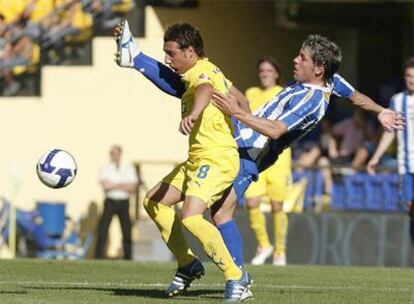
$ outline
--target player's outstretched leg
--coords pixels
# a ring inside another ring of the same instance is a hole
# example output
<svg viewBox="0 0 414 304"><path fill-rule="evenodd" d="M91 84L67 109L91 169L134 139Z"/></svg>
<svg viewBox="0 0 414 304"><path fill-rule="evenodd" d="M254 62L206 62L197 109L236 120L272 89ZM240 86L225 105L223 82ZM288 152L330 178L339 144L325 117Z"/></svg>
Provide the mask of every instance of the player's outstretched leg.
<svg viewBox="0 0 414 304"><path fill-rule="evenodd" d="M134 59L140 52L139 48L133 37L129 28L128 22L124 18L119 24L115 30L117 49L115 62L122 67L130 67L130 68L134 67Z"/></svg>
<svg viewBox="0 0 414 304"><path fill-rule="evenodd" d="M158 61L144 54L139 48L132 35L127 21L123 20L115 30L116 42L117 49L115 61L120 66L134 68L148 79L161 90L166 93L180 99L185 90L185 85L181 80L181 76L165 65Z"/></svg>

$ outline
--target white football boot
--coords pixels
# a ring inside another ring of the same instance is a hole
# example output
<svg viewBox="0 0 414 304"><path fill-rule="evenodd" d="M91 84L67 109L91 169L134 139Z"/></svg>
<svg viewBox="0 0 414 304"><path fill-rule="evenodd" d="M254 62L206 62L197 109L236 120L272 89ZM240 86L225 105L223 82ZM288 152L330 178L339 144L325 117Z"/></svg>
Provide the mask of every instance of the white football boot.
<svg viewBox="0 0 414 304"><path fill-rule="evenodd" d="M254 265L262 265L265 263L266 259L270 257L273 253L273 246L268 246L270 247L262 248L259 252L258 250L255 256L251 261L251 264Z"/></svg>
<svg viewBox="0 0 414 304"><path fill-rule="evenodd" d="M115 60L118 65L122 67L134 67L134 59L140 52L139 48L133 37L129 28L128 22L125 19L120 22L115 30L116 43L117 47L116 58Z"/></svg>
<svg viewBox="0 0 414 304"><path fill-rule="evenodd" d="M287 262L286 264L286 255L282 254L278 254L273 256L273 265L276 266L286 266Z"/></svg>

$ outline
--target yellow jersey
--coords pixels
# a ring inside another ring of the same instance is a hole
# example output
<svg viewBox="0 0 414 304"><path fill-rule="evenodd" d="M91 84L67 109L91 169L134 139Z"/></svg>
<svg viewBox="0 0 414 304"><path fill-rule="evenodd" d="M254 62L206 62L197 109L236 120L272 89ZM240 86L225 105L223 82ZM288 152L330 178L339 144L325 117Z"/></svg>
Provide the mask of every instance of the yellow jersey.
<svg viewBox="0 0 414 304"><path fill-rule="evenodd" d="M82 8L82 4L79 2L74 3L70 0L56 0L57 7L66 7L66 9L62 11L61 16L64 21L69 21L71 26L74 28L81 30L92 27L93 23L93 17L89 14L84 12Z"/></svg>
<svg viewBox="0 0 414 304"><path fill-rule="evenodd" d="M256 111L258 108L267 102L274 97L280 92L284 89L283 88L282 86L277 85L269 89L264 90L264 89L257 87L252 87L248 89L247 89L245 94L247 99L248 99L250 108L252 112Z"/></svg>
<svg viewBox="0 0 414 304"><path fill-rule="evenodd" d="M37 0L34 5L34 8L30 15L30 20L36 23L39 22L43 21L43 17L44 18L49 14L54 11L55 7L55 0Z"/></svg>
<svg viewBox="0 0 414 304"><path fill-rule="evenodd" d="M27 0L0 0L0 12L4 17L4 23L9 24L19 20L25 9L27 5Z"/></svg>
<svg viewBox="0 0 414 304"><path fill-rule="evenodd" d="M189 138L189 152L190 158L206 151L211 148L228 149L237 149L237 145L235 140L232 135L233 131L230 118L222 112L210 101L199 118L196 122ZM221 70L206 58L198 60L195 65L182 75L182 79L185 85L186 90L183 95L181 101L181 109L182 117L188 116L193 106L195 90L199 85L207 83L212 85L213 89L222 93L227 94L232 84L229 80L227 80Z"/></svg>

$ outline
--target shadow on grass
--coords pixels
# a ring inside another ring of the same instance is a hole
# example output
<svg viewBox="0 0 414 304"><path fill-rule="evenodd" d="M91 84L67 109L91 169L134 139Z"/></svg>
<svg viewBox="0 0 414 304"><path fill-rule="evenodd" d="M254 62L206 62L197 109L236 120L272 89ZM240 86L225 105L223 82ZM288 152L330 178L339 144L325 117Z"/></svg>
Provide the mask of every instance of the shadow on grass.
<svg viewBox="0 0 414 304"><path fill-rule="evenodd" d="M10 291L0 290L0 295L5 294L9 294L14 295L12 294L20 295L29 293L26 291Z"/></svg>
<svg viewBox="0 0 414 304"><path fill-rule="evenodd" d="M28 289L45 290L73 290L96 291L107 292L114 296L130 296L150 298L161 298L166 299L168 298L163 290L149 289L134 289L94 287L57 287L44 287L24 286ZM176 297L182 300L193 300L193 298L220 299L222 299L223 290L219 289L201 289L199 290L190 290L186 291L183 295L185 297Z"/></svg>

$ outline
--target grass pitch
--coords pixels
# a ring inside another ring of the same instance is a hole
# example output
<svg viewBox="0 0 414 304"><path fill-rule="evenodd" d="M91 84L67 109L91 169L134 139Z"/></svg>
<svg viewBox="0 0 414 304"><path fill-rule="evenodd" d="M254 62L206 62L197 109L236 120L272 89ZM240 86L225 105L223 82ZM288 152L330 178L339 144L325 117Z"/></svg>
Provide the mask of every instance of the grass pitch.
<svg viewBox="0 0 414 304"><path fill-rule="evenodd" d="M224 280L222 275L213 264L206 264L206 276L194 282L186 295L171 299L166 299L163 292L173 277L175 263L142 263L118 261L50 261L26 259L0 261L0 304L13 303L137 303L222 303ZM336 303L382 303L386 304L397 303L414 304L414 269L305 266L274 267L270 265L248 267L255 280L253 287L254 299L247 303Z"/></svg>

